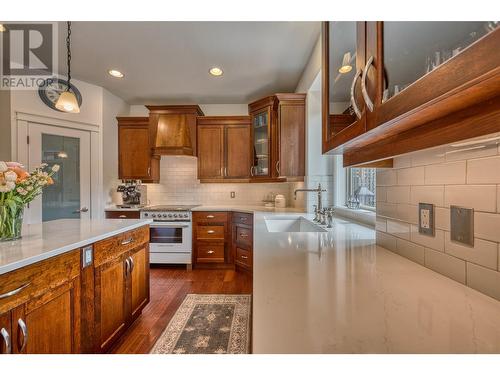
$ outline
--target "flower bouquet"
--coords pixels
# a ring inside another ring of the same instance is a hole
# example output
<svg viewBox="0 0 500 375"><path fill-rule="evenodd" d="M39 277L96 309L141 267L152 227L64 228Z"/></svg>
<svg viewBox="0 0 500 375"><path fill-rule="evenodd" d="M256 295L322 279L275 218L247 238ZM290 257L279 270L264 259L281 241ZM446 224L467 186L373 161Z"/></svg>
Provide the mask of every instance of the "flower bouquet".
<svg viewBox="0 0 500 375"><path fill-rule="evenodd" d="M32 173L28 173L20 163L14 162L6 162L0 161L0 241L13 240L21 237L22 222L24 207L42 193L43 188L54 183L52 176L59 170L59 166L55 165L49 169L47 164L43 164L37 168Z"/></svg>

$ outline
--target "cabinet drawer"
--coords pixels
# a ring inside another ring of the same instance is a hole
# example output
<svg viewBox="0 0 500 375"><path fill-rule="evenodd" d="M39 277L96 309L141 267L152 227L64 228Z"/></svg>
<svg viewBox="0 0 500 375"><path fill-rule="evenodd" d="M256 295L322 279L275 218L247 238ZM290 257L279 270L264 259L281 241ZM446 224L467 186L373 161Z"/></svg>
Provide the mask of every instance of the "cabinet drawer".
<svg viewBox="0 0 500 375"><path fill-rule="evenodd" d="M108 219L139 219L140 217L140 212L138 211L106 211L104 216Z"/></svg>
<svg viewBox="0 0 500 375"><path fill-rule="evenodd" d="M248 269L252 269L252 252L241 248L240 247L236 247L236 256L235 263L239 265L244 267Z"/></svg>
<svg viewBox="0 0 500 375"><path fill-rule="evenodd" d="M225 227L222 225L198 225L196 231L197 235L196 240L217 240L224 241L225 237Z"/></svg>
<svg viewBox="0 0 500 375"><path fill-rule="evenodd" d="M212 223L227 222L228 217L228 213L226 212L203 212L199 211L201 212L193 212L193 221L195 222L206 223Z"/></svg>
<svg viewBox="0 0 500 375"><path fill-rule="evenodd" d="M225 258L224 253L225 246L223 244L211 245L207 245L203 244L197 246L197 262L204 263L224 263Z"/></svg>
<svg viewBox="0 0 500 375"><path fill-rule="evenodd" d="M120 234L95 243L94 248L94 266L97 267L106 262L120 256L124 253L145 243L149 242L149 226L144 226L137 229Z"/></svg>
<svg viewBox="0 0 500 375"><path fill-rule="evenodd" d="M244 227L238 225L237 227L236 225L235 236L236 236L235 240L236 242L245 246L251 248L252 244L252 230L248 228Z"/></svg>
<svg viewBox="0 0 500 375"><path fill-rule="evenodd" d="M0 277L0 314L24 303L30 299L40 296L48 290L56 288L61 285L76 277L80 274L80 250L75 250L22 268L2 275Z"/></svg>
<svg viewBox="0 0 500 375"><path fill-rule="evenodd" d="M253 214L235 212L234 214L233 212L233 220L232 218L233 223L239 223L249 225L253 225Z"/></svg>

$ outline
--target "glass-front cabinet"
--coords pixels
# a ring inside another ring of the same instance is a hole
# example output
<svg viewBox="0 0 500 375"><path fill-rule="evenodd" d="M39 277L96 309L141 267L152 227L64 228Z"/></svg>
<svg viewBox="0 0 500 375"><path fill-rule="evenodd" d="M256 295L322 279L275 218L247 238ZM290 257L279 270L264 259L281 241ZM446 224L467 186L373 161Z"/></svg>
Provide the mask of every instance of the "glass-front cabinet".
<svg viewBox="0 0 500 375"><path fill-rule="evenodd" d="M479 22L383 22L383 40L384 86L382 94L382 103L397 95L412 84L462 52L468 47L496 29L498 21L483 21Z"/></svg>
<svg viewBox="0 0 500 375"><path fill-rule="evenodd" d="M252 114L253 147L253 164L251 168L251 177L266 176L270 176L270 160L271 156L270 151L271 134L270 111L269 107L265 107L265 108Z"/></svg>
<svg viewBox="0 0 500 375"><path fill-rule="evenodd" d="M345 165L355 165L363 161L380 160L398 153L416 151L415 138L405 140L407 146L394 147L389 144L389 138L401 142L400 134L420 136L423 144L436 146L460 139L466 133L452 129L431 135L432 126L426 126L434 122L436 127L444 127L443 118L447 116L451 125L461 121L466 117L466 108L471 117L494 110L490 100L500 95L500 30L498 21L430 22L423 21L413 22L370 22L354 21L350 22L324 22L322 27L323 49L322 59L323 87L322 96L323 152L343 153ZM487 134L493 126L478 127L472 131L464 124L468 137ZM378 149L366 147L376 143Z"/></svg>
<svg viewBox="0 0 500 375"><path fill-rule="evenodd" d="M330 147L335 147L364 132L365 128L365 106L362 99L361 88L362 69L365 63L365 23L353 21L335 21L323 23L323 39L325 48L324 53L324 62L329 68L323 71L323 90L328 93L328 100L324 102L325 110L328 114L328 120L324 129L323 137L327 140Z"/></svg>

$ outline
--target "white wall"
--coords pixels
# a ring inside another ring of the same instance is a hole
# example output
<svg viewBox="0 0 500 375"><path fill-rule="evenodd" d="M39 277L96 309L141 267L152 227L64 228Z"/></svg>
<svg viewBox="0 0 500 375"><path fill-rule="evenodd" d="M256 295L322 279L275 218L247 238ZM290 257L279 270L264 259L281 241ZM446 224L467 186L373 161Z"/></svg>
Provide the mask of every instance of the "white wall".
<svg viewBox="0 0 500 375"><path fill-rule="evenodd" d="M307 93L306 106L306 174L304 184L297 183L292 190L303 187L310 188L316 188L320 182L322 187L327 189L327 192L323 193L323 206L330 206L334 204L333 196L334 188L334 163L335 157L328 155L322 155L322 124L321 101L322 97L321 84L321 35L317 41L295 91ZM311 193L298 193L295 205L299 207L305 207L309 213L313 210L313 205L317 203L317 194ZM293 191L291 195L293 198Z"/></svg>
<svg viewBox="0 0 500 375"><path fill-rule="evenodd" d="M127 116L129 112L129 105L122 99L103 89L103 110L102 114L103 162L103 199L104 205L108 205L112 203L111 198L111 193L115 191L117 186L120 182L118 178L118 129L116 116Z"/></svg>
<svg viewBox="0 0 500 375"><path fill-rule="evenodd" d="M0 160L7 161L12 159L11 135L10 110L10 91L4 90L0 90Z"/></svg>
<svg viewBox="0 0 500 375"><path fill-rule="evenodd" d="M377 244L424 266L500 300L500 145L490 142L491 146L456 153L457 148L444 146L396 157L393 169L377 171ZM470 247L450 241L450 205L474 208L474 246ZM418 203L430 203L435 205L435 236L429 236L418 234Z"/></svg>
<svg viewBox="0 0 500 375"><path fill-rule="evenodd" d="M322 49L321 32L320 34L307 63L303 71L300 79L295 91L299 93L304 93L308 91L311 87L313 83L316 79L318 74L321 70L322 60Z"/></svg>

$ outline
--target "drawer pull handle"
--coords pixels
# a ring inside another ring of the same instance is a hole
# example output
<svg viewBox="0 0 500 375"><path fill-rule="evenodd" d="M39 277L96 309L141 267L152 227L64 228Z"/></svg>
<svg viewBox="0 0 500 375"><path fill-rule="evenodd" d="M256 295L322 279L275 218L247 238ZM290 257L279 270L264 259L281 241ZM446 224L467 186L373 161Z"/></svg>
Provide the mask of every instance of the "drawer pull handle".
<svg viewBox="0 0 500 375"><path fill-rule="evenodd" d="M18 326L21 332L22 336L22 342L19 348L19 351L21 354L24 350L28 341L28 334L27 327L24 321L20 318L18 321Z"/></svg>
<svg viewBox="0 0 500 375"><path fill-rule="evenodd" d="M216 217L213 215L207 215L206 218L211 219Z"/></svg>
<svg viewBox="0 0 500 375"><path fill-rule="evenodd" d="M127 245L133 242L133 238L132 237L128 239L121 242L121 245Z"/></svg>
<svg viewBox="0 0 500 375"><path fill-rule="evenodd" d="M241 258L244 259L248 259L248 257L243 255L241 255Z"/></svg>
<svg viewBox="0 0 500 375"><path fill-rule="evenodd" d="M209 234L213 234L216 232L213 230L208 230L207 233Z"/></svg>
<svg viewBox="0 0 500 375"><path fill-rule="evenodd" d="M131 273L134 269L135 265L132 257L127 258L129 259L130 267L130 271Z"/></svg>
<svg viewBox="0 0 500 375"><path fill-rule="evenodd" d="M248 234L240 233L240 237L244 238L248 237Z"/></svg>
<svg viewBox="0 0 500 375"><path fill-rule="evenodd" d="M11 344L11 340L10 336L8 332L5 328L2 328L0 331L0 335L2 336L5 346L5 353L7 354L11 354L12 352Z"/></svg>
<svg viewBox="0 0 500 375"><path fill-rule="evenodd" d="M244 222L248 221L247 220L247 218L245 217L241 217L240 220Z"/></svg>
<svg viewBox="0 0 500 375"><path fill-rule="evenodd" d="M212 254L216 252L213 250L209 250L208 249L207 254Z"/></svg>
<svg viewBox="0 0 500 375"><path fill-rule="evenodd" d="M127 218L127 216L125 215L119 215L119 218Z"/></svg>
<svg viewBox="0 0 500 375"><path fill-rule="evenodd" d="M27 283L23 285L18 288L8 292L0 295L0 299L8 298L17 294L27 287L32 283L30 282Z"/></svg>

